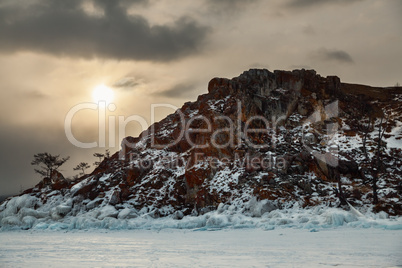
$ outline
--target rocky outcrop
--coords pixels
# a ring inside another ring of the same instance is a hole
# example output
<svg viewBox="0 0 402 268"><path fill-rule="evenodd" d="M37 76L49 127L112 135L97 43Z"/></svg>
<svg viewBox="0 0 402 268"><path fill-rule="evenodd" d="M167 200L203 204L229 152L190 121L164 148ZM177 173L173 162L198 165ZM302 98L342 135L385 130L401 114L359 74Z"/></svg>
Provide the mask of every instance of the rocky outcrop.
<svg viewBox="0 0 402 268"><path fill-rule="evenodd" d="M128 154L132 153L137 154L138 148L151 150L155 149L154 143L161 150L175 153L180 158L184 158L186 165L183 175L176 177L186 188L185 205L198 207L215 206L232 198L245 187L253 188L258 197L276 199L280 196L286 199L292 199L297 188L302 188L295 177L305 180L307 173L322 181L335 182L342 176L359 180L359 165L350 154L338 150L335 154L329 153L330 146L326 144L327 126L336 124L338 128L351 123L356 112L353 108L357 101L363 106L371 105L369 99L365 100L358 96L348 93L348 84L342 84L337 76L322 77L313 70L273 71L252 69L233 79L215 78L208 83L208 94L199 96L196 102L185 104L180 110L153 126L137 138L127 137L122 144L129 145L124 151ZM224 165L212 168L210 160L219 162L223 159L229 163L226 167L237 180L228 187L229 191L221 194L211 189L210 182L219 177ZM248 129L269 129L264 133L253 133L245 135ZM150 173L136 172L136 179L140 181ZM271 184L278 187L265 187L265 178L269 175ZM309 125L310 129L308 135L302 134L304 125ZM283 167L277 168L274 159L284 161ZM338 101L335 110L331 105L334 101ZM335 134L343 134L343 130L337 129ZM239 168L234 165L235 161L242 163ZM330 195L330 190L321 195ZM253 181L252 177L258 177L257 181ZM364 112L357 115L363 118ZM266 156L271 153L272 159ZM310 188L307 193L313 193ZM354 113L348 114L351 109Z"/></svg>
<svg viewBox="0 0 402 268"><path fill-rule="evenodd" d="M46 188L50 190L59 190L64 189L69 187L70 183L70 181L65 178L59 171L55 170L53 170L50 176L51 177L46 177L44 178L32 189L27 189L29 190L24 191L24 193L30 193L34 189L38 189L39 190Z"/></svg>
<svg viewBox="0 0 402 268"><path fill-rule="evenodd" d="M181 215L202 213L218 207L220 203L229 204L249 201L253 198L266 201L267 209L276 208L287 202L298 202L303 206L313 206L319 204L339 205L338 190L334 188L340 185L344 198L358 207L372 202L372 198L369 177L364 170L370 170L370 162L362 149L362 139L365 134L365 120L373 120L387 114L388 146L384 152L384 166L381 174L380 201L376 208L391 214L400 214L401 199L400 182L402 177L401 158L401 115L402 89L375 88L342 83L337 76L322 77L313 70L275 71L252 69L232 79L214 78L208 83L208 93L198 97L197 101L184 103L183 107L146 130L138 137L126 137L122 142L121 151L107 158L90 174L80 178L70 185L58 172L39 184L29 192L46 202L46 194L58 189L60 197L72 199L78 211L104 207L115 217L126 208L150 211L154 217L176 214ZM372 159L375 148L375 124L371 126L367 144L368 157ZM381 89L383 97L376 98Z"/></svg>

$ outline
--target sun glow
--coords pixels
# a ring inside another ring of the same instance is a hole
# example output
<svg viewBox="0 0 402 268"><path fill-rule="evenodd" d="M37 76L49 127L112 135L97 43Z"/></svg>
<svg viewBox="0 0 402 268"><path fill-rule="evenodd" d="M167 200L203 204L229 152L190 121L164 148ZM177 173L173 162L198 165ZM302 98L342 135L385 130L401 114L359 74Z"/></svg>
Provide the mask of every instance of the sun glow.
<svg viewBox="0 0 402 268"><path fill-rule="evenodd" d="M92 93L92 97L94 101L94 102L98 103L101 101L105 101L107 105L114 101L114 91L110 88L102 84L103 85L100 85L96 86Z"/></svg>

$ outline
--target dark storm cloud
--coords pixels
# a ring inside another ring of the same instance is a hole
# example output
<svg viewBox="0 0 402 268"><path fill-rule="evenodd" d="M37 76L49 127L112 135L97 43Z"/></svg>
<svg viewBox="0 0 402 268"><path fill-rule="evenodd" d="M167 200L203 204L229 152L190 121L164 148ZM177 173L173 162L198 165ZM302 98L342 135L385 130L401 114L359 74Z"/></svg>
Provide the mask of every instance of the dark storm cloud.
<svg viewBox="0 0 402 268"><path fill-rule="evenodd" d="M171 98L175 98L186 97L191 96L191 93L193 93L196 86L195 84L187 83L182 83L184 84L179 84L167 90L157 93L158 96L168 97Z"/></svg>
<svg viewBox="0 0 402 268"><path fill-rule="evenodd" d="M147 1L113 1L99 0L94 3L95 7L103 12L103 14L88 14L83 7L83 1L73 0L69 1L59 0L42 0L27 6L10 3L0 6L0 52L32 51L74 57L88 58L95 57L121 59L148 60L157 61L168 61L196 53L201 49L209 30L192 19L183 17L169 25L159 25L151 26L144 17L137 15L128 15L126 10L129 5L143 3Z"/></svg>
<svg viewBox="0 0 402 268"><path fill-rule="evenodd" d="M330 4L339 4L343 5L344 4L348 4L360 1L363 1L361 0L292 0L286 4L288 5L286 6L297 8L302 8L311 7L319 5Z"/></svg>
<svg viewBox="0 0 402 268"><path fill-rule="evenodd" d="M230 13L240 11L245 8L251 4L258 2L260 0L205 0L207 5L209 8L209 10L215 13Z"/></svg>
<svg viewBox="0 0 402 268"><path fill-rule="evenodd" d="M354 63L353 58L346 52L342 50L330 50L323 48L316 51L315 51L311 54L313 58L323 61L336 61L340 63Z"/></svg>
<svg viewBox="0 0 402 268"><path fill-rule="evenodd" d="M235 6L233 7L240 6L247 5L247 4L258 1L259 0L206 0L207 3L211 5L219 6Z"/></svg>
<svg viewBox="0 0 402 268"><path fill-rule="evenodd" d="M129 90L130 89L135 87L140 84L134 77L123 77L112 85L112 87L117 88L121 88Z"/></svg>

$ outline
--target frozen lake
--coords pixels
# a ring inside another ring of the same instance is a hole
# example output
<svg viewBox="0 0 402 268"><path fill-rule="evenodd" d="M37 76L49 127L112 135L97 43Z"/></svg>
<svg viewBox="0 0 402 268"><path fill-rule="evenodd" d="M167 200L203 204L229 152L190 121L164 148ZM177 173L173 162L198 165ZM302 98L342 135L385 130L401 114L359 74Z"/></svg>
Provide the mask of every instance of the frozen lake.
<svg viewBox="0 0 402 268"><path fill-rule="evenodd" d="M0 232L0 267L120 267L124 266L141 267L285 267L402 267L402 230L386 230L371 228L366 229L345 227L321 229L314 233L304 229L285 228L266 231L259 229L222 229L214 231L180 230L175 229L151 230L131 230L111 231L107 230L73 231L12 231Z"/></svg>

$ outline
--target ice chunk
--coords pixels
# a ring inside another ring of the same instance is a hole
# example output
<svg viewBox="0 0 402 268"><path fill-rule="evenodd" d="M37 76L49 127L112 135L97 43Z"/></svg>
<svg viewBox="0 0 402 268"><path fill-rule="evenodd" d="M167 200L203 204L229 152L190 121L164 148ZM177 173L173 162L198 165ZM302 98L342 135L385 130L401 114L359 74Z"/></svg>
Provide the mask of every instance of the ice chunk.
<svg viewBox="0 0 402 268"><path fill-rule="evenodd" d="M348 202L347 203L349 206L351 211L355 216L359 217L363 217L365 216L356 209Z"/></svg>
<svg viewBox="0 0 402 268"><path fill-rule="evenodd" d="M22 226L25 228L23 229L28 229L32 228L37 220L35 217L31 216L26 216L22 218Z"/></svg>
<svg viewBox="0 0 402 268"><path fill-rule="evenodd" d="M176 211L173 215L173 219L179 220L183 219L184 215L185 214L181 211Z"/></svg>
<svg viewBox="0 0 402 268"><path fill-rule="evenodd" d="M261 217L263 214L268 213L272 211L277 209L278 207L276 203L274 201L268 200L257 201L255 197L252 197L246 205L251 213L251 216L256 217Z"/></svg>
<svg viewBox="0 0 402 268"><path fill-rule="evenodd" d="M207 220L206 225L208 227L224 227L228 225L229 225L228 217L225 215L214 214Z"/></svg>
<svg viewBox="0 0 402 268"><path fill-rule="evenodd" d="M4 218L1 221L1 225L6 227L13 226L18 226L22 223L21 222L17 216L8 216Z"/></svg>
<svg viewBox="0 0 402 268"><path fill-rule="evenodd" d="M27 216L31 216L37 218L44 218L50 215L48 214L50 213L43 211L38 211L31 208L25 208L25 207L19 210L18 215L22 218Z"/></svg>
<svg viewBox="0 0 402 268"><path fill-rule="evenodd" d="M87 204L86 203L86 208L89 210L93 209L103 202L105 200L102 198L95 198L95 199L91 201Z"/></svg>
<svg viewBox="0 0 402 268"><path fill-rule="evenodd" d="M347 223L358 220L357 219L356 216L346 211L341 210L329 209L324 214L324 216L326 220L325 222L330 225L333 226L341 226Z"/></svg>
<svg viewBox="0 0 402 268"><path fill-rule="evenodd" d="M71 210L73 208L69 205L61 204L63 205L60 205L56 207L56 212L61 216L63 216L67 215Z"/></svg>
<svg viewBox="0 0 402 268"><path fill-rule="evenodd" d="M100 220L102 220L107 217L112 217L116 218L117 217L119 213L115 208L116 207L110 206L112 205L108 205L100 209L100 214L96 217Z"/></svg>
<svg viewBox="0 0 402 268"><path fill-rule="evenodd" d="M135 209L125 208L124 209L120 211L117 217L119 219L126 219L137 218L138 216L138 214L136 210Z"/></svg>
<svg viewBox="0 0 402 268"><path fill-rule="evenodd" d="M39 199L35 197L28 194L27 194L13 198L7 202L5 210L2 212L3 216L7 216L16 214L21 208L33 208L38 202L39 204Z"/></svg>

